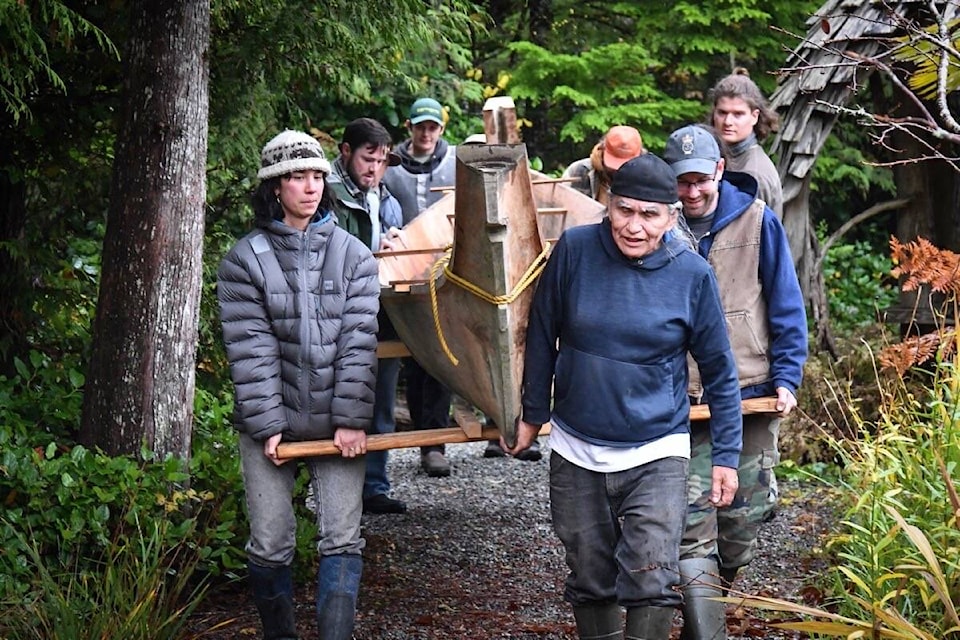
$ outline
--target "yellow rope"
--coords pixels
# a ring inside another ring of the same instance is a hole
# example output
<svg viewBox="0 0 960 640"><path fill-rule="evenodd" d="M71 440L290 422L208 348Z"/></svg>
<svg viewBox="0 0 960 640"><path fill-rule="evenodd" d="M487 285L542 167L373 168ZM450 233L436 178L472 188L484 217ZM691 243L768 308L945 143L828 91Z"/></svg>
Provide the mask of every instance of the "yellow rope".
<svg viewBox="0 0 960 640"><path fill-rule="evenodd" d="M443 350L454 366L458 366L459 362L457 358L453 355L446 342L440 322L436 292L436 281L439 270L444 268L449 262L452 250L452 248L448 248L440 258L436 261L431 270L431 276L429 286L432 311L436 334Z"/></svg>
<svg viewBox="0 0 960 640"><path fill-rule="evenodd" d="M443 350L454 366L458 366L459 360L455 357L447 344L441 327L436 292L436 282L439 272L442 270L447 279L479 298L494 305L508 305L514 302L539 276L545 267L550 251L550 244L546 242L543 250L533 261L510 292L504 295L498 295L492 294L452 272L448 265L452 254L452 247L446 249L443 255L436 261L431 270L430 288L431 304L436 334Z"/></svg>

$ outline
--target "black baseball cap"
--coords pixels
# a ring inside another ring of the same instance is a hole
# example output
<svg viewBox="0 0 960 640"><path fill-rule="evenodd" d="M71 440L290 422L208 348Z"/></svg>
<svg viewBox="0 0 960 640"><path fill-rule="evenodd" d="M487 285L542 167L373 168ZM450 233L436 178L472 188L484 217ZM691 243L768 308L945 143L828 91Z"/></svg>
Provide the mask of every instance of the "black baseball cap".
<svg viewBox="0 0 960 640"><path fill-rule="evenodd" d="M676 203L679 198L677 188L676 175L669 165L661 158L651 153L645 153L626 162L613 174L610 191L613 194L644 201L671 204Z"/></svg>

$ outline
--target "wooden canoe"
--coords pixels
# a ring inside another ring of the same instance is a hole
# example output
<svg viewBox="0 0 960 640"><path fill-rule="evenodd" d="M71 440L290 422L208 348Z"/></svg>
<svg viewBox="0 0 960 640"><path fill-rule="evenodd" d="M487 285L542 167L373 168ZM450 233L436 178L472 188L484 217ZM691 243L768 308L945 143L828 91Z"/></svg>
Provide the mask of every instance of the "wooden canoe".
<svg viewBox="0 0 960 640"><path fill-rule="evenodd" d="M400 233L398 251L378 253L381 285L381 303L413 357L432 375L492 419L509 442L514 438L514 422L520 411L520 392L526 323L535 283L528 270L548 253L550 244L568 227L601 221L603 206L560 181L550 179L529 169L524 144L498 145L462 145L457 148L456 188L413 220Z"/></svg>
<svg viewBox="0 0 960 640"><path fill-rule="evenodd" d="M413 356L432 374L496 423L485 428L470 411L456 404L453 412L459 427L373 435L367 438L369 451L434 444L487 440L502 433L509 442L515 438L514 421L521 411L519 402L526 323L535 283L515 291L530 269L568 227L599 222L603 216L603 206L569 186L569 180L550 178L529 168L525 146L519 143L513 101L502 97L490 99L483 109L486 140L512 144L458 145L456 186L399 232L396 250L378 254L382 303L403 342L380 343L379 357ZM330 440L279 444L277 452L280 458L335 454L339 451ZM776 398L762 398L743 402L743 413L776 412ZM691 420L709 419L708 406L691 406ZM500 297L515 293L508 303ZM549 432L550 425L545 425L540 434ZM443 269L449 259L449 273Z"/></svg>

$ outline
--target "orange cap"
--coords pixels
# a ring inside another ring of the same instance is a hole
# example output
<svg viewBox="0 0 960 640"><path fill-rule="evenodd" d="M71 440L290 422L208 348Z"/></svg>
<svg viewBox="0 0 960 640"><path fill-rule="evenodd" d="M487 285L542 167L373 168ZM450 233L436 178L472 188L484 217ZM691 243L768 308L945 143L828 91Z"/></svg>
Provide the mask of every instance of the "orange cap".
<svg viewBox="0 0 960 640"><path fill-rule="evenodd" d="M620 125L612 127L605 136L604 141L603 163L608 169L616 170L627 161L642 154L644 150L640 133L633 127Z"/></svg>

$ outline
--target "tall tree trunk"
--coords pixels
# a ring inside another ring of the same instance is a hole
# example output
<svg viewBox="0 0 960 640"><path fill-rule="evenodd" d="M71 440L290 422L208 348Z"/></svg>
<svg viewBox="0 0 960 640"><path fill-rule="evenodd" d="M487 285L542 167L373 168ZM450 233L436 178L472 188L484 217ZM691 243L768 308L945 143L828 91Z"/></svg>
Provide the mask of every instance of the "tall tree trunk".
<svg viewBox="0 0 960 640"><path fill-rule="evenodd" d="M143 445L159 454L172 453L186 461L190 451L202 261L208 107L208 63L210 28L210 0L157 0L135 4L125 58L124 110L118 133L111 188L111 201L102 257L102 276L93 335L93 351L86 383L80 441L100 447L111 454L137 453Z"/></svg>
<svg viewBox="0 0 960 640"><path fill-rule="evenodd" d="M812 232L812 228L809 197L810 191L810 177L808 174L803 180L796 194L784 200L784 207L783 224L789 243L791 252L803 292L809 299L809 287L813 277L811 273L817 257L814 251L815 241L811 242L810 236Z"/></svg>

